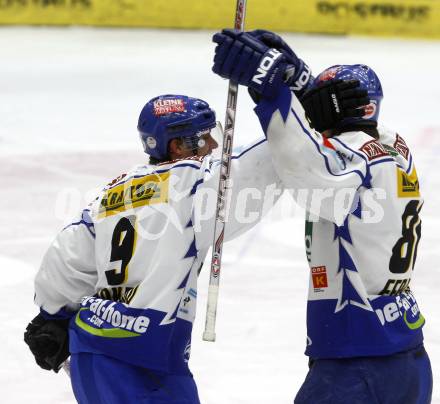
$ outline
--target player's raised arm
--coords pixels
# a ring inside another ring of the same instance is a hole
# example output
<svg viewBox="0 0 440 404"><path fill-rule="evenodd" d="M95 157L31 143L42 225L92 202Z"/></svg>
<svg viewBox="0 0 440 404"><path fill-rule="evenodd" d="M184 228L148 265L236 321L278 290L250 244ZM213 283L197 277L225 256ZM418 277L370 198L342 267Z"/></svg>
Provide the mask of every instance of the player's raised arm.
<svg viewBox="0 0 440 404"><path fill-rule="evenodd" d="M305 242L310 274L307 314L307 345L305 353L311 360L310 370L294 401L299 404L323 402L354 402L362 396L361 403L377 401L430 403L432 391L432 374L429 358L423 346L423 327L425 322L410 286L421 230L420 212L423 204L416 172L409 149L400 135L377 126L383 92L379 78L371 68L363 64L331 66L309 82L305 91L293 87L289 79L298 77L304 65L275 34L270 34L275 40L269 43L247 33L224 31L213 37L218 44L214 61L214 72L247 86L258 105L255 110L268 140L276 170L287 187L293 189L295 198L307 209ZM409 376L404 384L400 377L389 381L385 390L382 386L392 367ZM376 375L368 388L362 383L347 383L347 380L363 380L368 373ZM352 366L346 367L348 357Z"/></svg>
<svg viewBox="0 0 440 404"><path fill-rule="evenodd" d="M282 194L284 187L273 165L267 139L261 138L246 146L235 149L232 158L231 176L228 182L230 188L229 197L224 206L226 213L226 222L225 241L230 240L240 235L256 225L273 206ZM194 211L196 224L199 231L197 234L198 246L202 248L209 247L209 236L213 233L215 217L215 206L217 198L217 189L221 165L219 160L213 160L209 165L209 169L206 170L198 188L194 202L195 206Z"/></svg>
<svg viewBox="0 0 440 404"><path fill-rule="evenodd" d="M365 89L359 89L359 81L344 81L343 75L330 82L325 82L335 76L312 78L308 67L276 34L259 31L248 33L237 33L233 31L224 30L214 36L214 41L218 43L213 70L223 77L235 78L240 83L248 87L253 99L258 102L255 111L267 137L277 172L287 187L306 190L311 194L303 203L309 211L332 220L337 220L340 212L335 212L335 195L339 190L351 189L355 190L368 179L368 170L365 157L330 139L313 129L325 130L331 128L337 128L340 123L363 114L363 110L357 108L369 102Z"/></svg>

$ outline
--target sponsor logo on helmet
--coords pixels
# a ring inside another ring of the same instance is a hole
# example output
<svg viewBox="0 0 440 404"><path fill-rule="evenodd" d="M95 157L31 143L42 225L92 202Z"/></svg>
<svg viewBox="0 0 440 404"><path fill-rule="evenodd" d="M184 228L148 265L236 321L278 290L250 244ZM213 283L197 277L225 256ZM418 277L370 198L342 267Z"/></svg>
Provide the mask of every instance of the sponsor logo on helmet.
<svg viewBox="0 0 440 404"><path fill-rule="evenodd" d="M334 79L337 73L340 69L339 65L338 67L331 68L326 70L319 75L318 80L321 82L328 81Z"/></svg>
<svg viewBox="0 0 440 404"><path fill-rule="evenodd" d="M203 138L202 137L210 134L211 130L212 129L204 129L197 132L196 135L198 138L197 143L197 147L200 148L204 147L206 144L206 140Z"/></svg>
<svg viewBox="0 0 440 404"><path fill-rule="evenodd" d="M172 113L181 112L185 112L185 103L183 99L159 99L154 102L153 106L154 110L153 112L155 116L167 115Z"/></svg>
<svg viewBox="0 0 440 404"><path fill-rule="evenodd" d="M364 119L368 119L372 118L375 114L377 109L377 102L374 100L372 100L369 104L364 107L364 111L365 113L363 117Z"/></svg>
<svg viewBox="0 0 440 404"><path fill-rule="evenodd" d="M148 147L148 148L152 149L156 148L157 144L157 142L155 138L151 136L148 136L146 139L146 143Z"/></svg>
<svg viewBox="0 0 440 404"><path fill-rule="evenodd" d="M212 129L207 128L209 129L203 129L197 132L196 134L198 137L202 137L201 136L210 134L211 130Z"/></svg>

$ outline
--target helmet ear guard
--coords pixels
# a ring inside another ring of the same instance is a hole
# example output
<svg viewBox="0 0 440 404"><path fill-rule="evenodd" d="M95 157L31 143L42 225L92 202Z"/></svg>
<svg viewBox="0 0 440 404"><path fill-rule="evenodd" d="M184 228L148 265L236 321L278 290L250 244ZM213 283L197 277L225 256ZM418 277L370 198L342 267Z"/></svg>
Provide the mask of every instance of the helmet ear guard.
<svg viewBox="0 0 440 404"><path fill-rule="evenodd" d="M311 86L310 89L316 88L323 83L329 80L358 80L360 84L359 88L367 91L371 103L364 107L365 114L361 117L352 117L343 119L337 128L355 127L360 125L365 126L376 126L380 111L380 107L383 96L382 86L378 77L374 71L369 66L361 64L354 65L338 65L332 66L326 69L316 77Z"/></svg>
<svg viewBox="0 0 440 404"><path fill-rule="evenodd" d="M154 160L163 161L169 158L168 153L168 145L171 140L181 138L186 146L195 151L200 147L199 140L204 140L200 137L216 126L215 113L206 102L200 99L179 95L162 95L152 99L144 106L139 117L138 128L145 152L151 156Z"/></svg>

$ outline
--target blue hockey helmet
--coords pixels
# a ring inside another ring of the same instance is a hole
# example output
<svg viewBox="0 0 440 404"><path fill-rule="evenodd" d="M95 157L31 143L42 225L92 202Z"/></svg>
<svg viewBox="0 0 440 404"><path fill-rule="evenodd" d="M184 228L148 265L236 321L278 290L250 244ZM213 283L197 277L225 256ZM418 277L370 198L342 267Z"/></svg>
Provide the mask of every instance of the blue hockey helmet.
<svg viewBox="0 0 440 404"><path fill-rule="evenodd" d="M201 137L216 126L216 118L214 110L210 108L208 103L200 99L179 95L166 94L156 97L147 102L140 114L138 124L138 130L146 153L160 161L168 158L168 144L170 140L177 138L182 138L192 149L196 151L198 147L203 147Z"/></svg>
<svg viewBox="0 0 440 404"><path fill-rule="evenodd" d="M311 88L316 88L323 82L331 80L358 80L360 83L360 89L366 90L371 103L364 107L365 111L365 116L358 118L347 118L342 120L340 124L341 127L358 123L365 121L365 120L377 122L380 110L380 105L383 98L383 93L382 86L378 77L374 71L369 66L361 64L357 64L353 65L336 65L326 69L316 77L311 86Z"/></svg>

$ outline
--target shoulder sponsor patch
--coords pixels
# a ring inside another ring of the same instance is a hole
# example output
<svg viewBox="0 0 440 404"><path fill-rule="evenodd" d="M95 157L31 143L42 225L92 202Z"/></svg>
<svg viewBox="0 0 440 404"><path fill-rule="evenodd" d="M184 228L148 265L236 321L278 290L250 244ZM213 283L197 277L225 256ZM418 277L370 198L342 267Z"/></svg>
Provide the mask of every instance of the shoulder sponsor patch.
<svg viewBox="0 0 440 404"><path fill-rule="evenodd" d="M327 278L326 267L324 266L319 266L315 267L311 267L311 271L313 287L314 287L315 291L317 291L320 289L327 288L328 286L328 282Z"/></svg>
<svg viewBox="0 0 440 404"><path fill-rule="evenodd" d="M396 151L400 154L407 160L408 160L409 154L409 149L404 140L404 139L397 134L396 133L396 138L395 142L393 146Z"/></svg>
<svg viewBox="0 0 440 404"><path fill-rule="evenodd" d="M369 161L382 157L387 156L389 155L387 151L383 146L383 145L375 140L371 140L364 144L359 150L366 154L368 158Z"/></svg>
<svg viewBox="0 0 440 404"><path fill-rule="evenodd" d="M397 166L397 189L398 197L402 198L411 197L420 197L419 184L418 178L415 167L409 175L403 170Z"/></svg>
<svg viewBox="0 0 440 404"><path fill-rule="evenodd" d="M385 149L387 150L388 154L392 156L393 157L399 156L398 155L399 153L391 146L386 144L382 144Z"/></svg>
<svg viewBox="0 0 440 404"><path fill-rule="evenodd" d="M99 207L98 218L106 217L128 210L148 205L168 202L168 182L170 174L169 172L158 174L152 174L138 178L134 178L110 189L106 190Z"/></svg>
<svg viewBox="0 0 440 404"><path fill-rule="evenodd" d="M114 185L118 182L122 180L127 175L124 173L115 178L107 184L107 187L110 187Z"/></svg>

